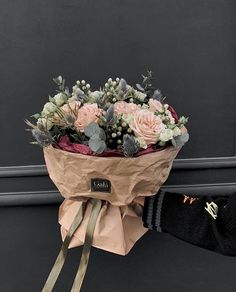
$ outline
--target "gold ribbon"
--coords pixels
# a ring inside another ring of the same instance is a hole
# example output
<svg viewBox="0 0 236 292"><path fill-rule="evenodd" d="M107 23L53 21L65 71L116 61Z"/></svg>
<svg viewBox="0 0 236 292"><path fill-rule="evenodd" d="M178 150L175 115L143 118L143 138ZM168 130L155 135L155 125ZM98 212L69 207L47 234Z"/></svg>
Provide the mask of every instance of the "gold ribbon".
<svg viewBox="0 0 236 292"><path fill-rule="evenodd" d="M99 214L102 205L102 201L98 199L92 199L92 205L93 205L90 219L89 220L86 232L85 240L83 249L80 263L73 285L71 292L79 292L81 288L88 264L90 253L93 237L94 230L96 225L97 218ZM50 273L44 286L41 292L51 292L53 289L60 273L65 262L70 242L75 232L80 225L83 219L85 209L87 202L83 202L74 219L63 243L60 251Z"/></svg>

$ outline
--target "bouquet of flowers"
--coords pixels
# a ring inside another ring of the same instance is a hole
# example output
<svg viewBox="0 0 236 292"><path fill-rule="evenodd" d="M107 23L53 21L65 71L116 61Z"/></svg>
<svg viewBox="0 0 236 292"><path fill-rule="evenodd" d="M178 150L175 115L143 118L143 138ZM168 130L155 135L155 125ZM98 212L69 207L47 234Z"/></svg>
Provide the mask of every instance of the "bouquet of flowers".
<svg viewBox="0 0 236 292"><path fill-rule="evenodd" d="M58 86L58 91L44 106L41 112L31 116L37 120L35 124L26 120L36 141L32 142L38 144L44 148L44 155L50 177L65 198L59 210L59 221L64 242L60 253L46 283L43 291L51 291L59 274L65 259L67 248L84 245L80 266L73 285L72 291L80 290L87 266L91 245L112 252L123 255L127 254L135 243L147 230L143 227L142 216L144 197L155 195L168 176L174 159L183 145L188 141L189 136L185 126L188 119L183 116L179 118L173 108L165 102L165 97L159 89L154 89L152 72L148 71L141 84L136 84L136 89L127 83L123 78L109 79L99 91L92 91L90 85L84 80L76 82L71 93L65 85L65 81L60 75L53 80Z"/></svg>

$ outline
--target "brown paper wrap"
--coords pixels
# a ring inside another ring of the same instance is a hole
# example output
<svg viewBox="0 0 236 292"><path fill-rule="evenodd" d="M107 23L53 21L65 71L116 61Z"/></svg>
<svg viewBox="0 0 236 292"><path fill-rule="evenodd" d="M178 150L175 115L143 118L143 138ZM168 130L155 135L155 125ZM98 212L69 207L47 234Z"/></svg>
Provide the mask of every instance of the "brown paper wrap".
<svg viewBox="0 0 236 292"><path fill-rule="evenodd" d="M120 157L101 157L85 155L63 151L50 146L44 149L44 155L49 175L65 199L60 207L59 214L59 222L61 226L62 237L64 238L83 200L89 200L89 198L95 198L103 200L104 202L97 221L93 239L93 246L112 252L123 255L127 254L135 243L147 230L143 227L142 218L142 207L145 196L150 196L155 194L168 177L174 159L181 148L168 147L162 150L137 157L130 158ZM88 201L83 221L75 233L73 238L70 244L70 248L84 244L86 228L91 211L91 203ZM97 178L106 179L111 182L111 193L91 192L91 178Z"/></svg>

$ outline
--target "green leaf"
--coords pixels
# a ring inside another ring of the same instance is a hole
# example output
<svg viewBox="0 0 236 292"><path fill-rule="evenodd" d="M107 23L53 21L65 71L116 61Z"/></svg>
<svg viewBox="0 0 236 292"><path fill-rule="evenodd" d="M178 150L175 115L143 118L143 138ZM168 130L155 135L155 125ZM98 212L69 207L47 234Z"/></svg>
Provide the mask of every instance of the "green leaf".
<svg viewBox="0 0 236 292"><path fill-rule="evenodd" d="M106 150L106 143L104 141L99 138L99 136L95 135L91 138L90 138L89 142L89 146L91 150L97 154L100 154Z"/></svg>
<svg viewBox="0 0 236 292"><path fill-rule="evenodd" d="M34 114L30 117L37 119L38 119L42 116L38 113Z"/></svg>
<svg viewBox="0 0 236 292"><path fill-rule="evenodd" d="M88 137L91 137L95 135L99 135L100 131L100 129L98 125L98 124L95 123L94 122L90 123L84 130L84 134Z"/></svg>
<svg viewBox="0 0 236 292"><path fill-rule="evenodd" d="M175 147L182 147L189 139L189 134L187 133L183 133L183 134L176 137L171 140L172 145Z"/></svg>
<svg viewBox="0 0 236 292"><path fill-rule="evenodd" d="M91 138L95 136L96 136L100 137L98 138L104 141L106 140L106 135L104 130L97 125L99 124L97 124L93 122L94 123L90 123L85 129L84 132L87 137Z"/></svg>

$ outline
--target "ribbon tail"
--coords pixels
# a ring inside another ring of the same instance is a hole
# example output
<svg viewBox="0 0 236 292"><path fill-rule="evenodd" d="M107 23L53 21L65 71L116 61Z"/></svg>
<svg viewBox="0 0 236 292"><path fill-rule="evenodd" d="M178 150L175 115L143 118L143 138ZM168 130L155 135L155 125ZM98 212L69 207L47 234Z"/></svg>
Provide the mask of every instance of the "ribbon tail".
<svg viewBox="0 0 236 292"><path fill-rule="evenodd" d="M81 288L83 281L88 265L91 248L93 237L94 232L98 216L100 212L102 205L102 201L98 199L92 199L92 203L93 205L92 209L91 216L88 223L86 233L85 240L84 244L81 258L78 270L72 287L71 292L79 292Z"/></svg>
<svg viewBox="0 0 236 292"><path fill-rule="evenodd" d="M56 282L64 264L67 254L69 245L73 236L73 235L82 222L84 215L84 211L86 206L86 202L83 202L72 223L69 230L63 243L60 251L53 266L45 284L42 290L42 292L51 292Z"/></svg>

